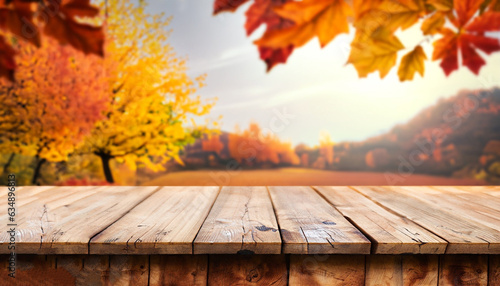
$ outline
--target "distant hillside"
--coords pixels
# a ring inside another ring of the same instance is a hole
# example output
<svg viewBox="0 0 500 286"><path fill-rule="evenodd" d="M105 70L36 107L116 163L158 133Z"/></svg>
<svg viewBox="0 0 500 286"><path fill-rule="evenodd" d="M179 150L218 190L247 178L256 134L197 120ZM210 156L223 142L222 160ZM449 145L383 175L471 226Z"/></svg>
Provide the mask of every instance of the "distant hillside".
<svg viewBox="0 0 500 286"><path fill-rule="evenodd" d="M339 144L334 147L334 152L339 162L332 168L340 170L360 170L387 171L404 173L411 172L438 175L467 177L472 176L483 179L498 180L500 172L500 88L489 90L461 92L457 95L440 101L421 112L407 123L395 126L392 130L383 135L368 139L362 142Z"/></svg>
<svg viewBox="0 0 500 286"><path fill-rule="evenodd" d="M185 166L175 164L169 167L169 172L176 169L237 168L270 168L293 166L344 171L364 171L393 172L398 180L413 173L483 179L500 183L500 88L490 90L472 91L464 91L455 96L440 100L434 105L425 109L408 122L394 127L387 133L361 142L344 142L335 144L328 141L322 141L315 147L309 147L302 144L294 147L272 136L262 136L259 126L251 125L248 130L238 133L223 132L217 136L197 140L193 145L187 146L182 156Z"/></svg>

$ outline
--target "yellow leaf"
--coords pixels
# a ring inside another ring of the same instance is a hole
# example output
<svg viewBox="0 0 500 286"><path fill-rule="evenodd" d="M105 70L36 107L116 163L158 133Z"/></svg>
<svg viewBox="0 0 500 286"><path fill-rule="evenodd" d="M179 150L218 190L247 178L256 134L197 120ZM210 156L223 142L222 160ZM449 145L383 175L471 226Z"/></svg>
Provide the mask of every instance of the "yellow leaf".
<svg viewBox="0 0 500 286"><path fill-rule="evenodd" d="M255 42L258 46L276 49L289 47L291 44L295 47L299 47L305 44L314 37L317 36L322 47L326 46L330 42L339 34L349 32L349 27L347 18L353 14L351 7L343 0L307 0L299 2L289 2L275 9L277 14L286 19L293 21L295 25L289 28L268 30L263 37Z"/></svg>
<svg viewBox="0 0 500 286"><path fill-rule="evenodd" d="M381 78L384 78L396 63L398 50L405 49L403 45L399 40L399 39L386 29L380 28L368 35L362 31L358 31L351 45L352 49L349 57L348 62L354 65L358 73L359 77L365 77L370 73L378 70Z"/></svg>
<svg viewBox="0 0 500 286"><path fill-rule="evenodd" d="M423 49L420 45L413 50L407 54L403 57L398 71L398 75L401 81L409 80L413 80L415 72L418 72L422 76L424 75L425 67L424 62L427 58Z"/></svg>
<svg viewBox="0 0 500 286"><path fill-rule="evenodd" d="M431 5L439 11L449 11L453 9L453 0L427 0L427 3ZM461 0L456 0L459 1Z"/></svg>
<svg viewBox="0 0 500 286"><path fill-rule="evenodd" d="M433 35L439 32L439 31L444 25L446 21L445 18L445 14L441 12L436 12L431 16L425 19L422 24L421 29L424 35Z"/></svg>

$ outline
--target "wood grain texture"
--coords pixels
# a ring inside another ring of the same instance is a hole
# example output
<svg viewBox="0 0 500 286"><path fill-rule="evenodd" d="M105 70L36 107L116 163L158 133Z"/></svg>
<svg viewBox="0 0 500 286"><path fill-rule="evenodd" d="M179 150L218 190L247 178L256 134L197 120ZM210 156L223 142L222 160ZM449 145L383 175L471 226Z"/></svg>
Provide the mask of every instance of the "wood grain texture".
<svg viewBox="0 0 500 286"><path fill-rule="evenodd" d="M238 253L265 254L279 254L281 251L281 240L277 222L269 195L265 187L223 187L207 218L203 224L194 242L194 254L234 254Z"/></svg>
<svg viewBox="0 0 500 286"><path fill-rule="evenodd" d="M494 229L500 229L500 198L493 197L487 198L483 197L483 194L479 192L472 194L468 192L461 191L457 188L447 187L403 187L399 188L393 188L394 191L422 200L434 207L448 212L460 214L460 216L487 226Z"/></svg>
<svg viewBox="0 0 500 286"><path fill-rule="evenodd" d="M439 286L454 286L471 285L484 286L488 285L488 255L442 255L440 258L440 263Z"/></svg>
<svg viewBox="0 0 500 286"><path fill-rule="evenodd" d="M439 269L439 255L403 255L402 260L403 286L434 286L438 285Z"/></svg>
<svg viewBox="0 0 500 286"><path fill-rule="evenodd" d="M197 286L203 286L207 285L208 275L208 255L150 255L150 285L153 286L167 285L188 286L192 285Z"/></svg>
<svg viewBox="0 0 500 286"><path fill-rule="evenodd" d="M264 285L283 286L287 285L287 269L285 255L209 255L209 263L208 286L251 285Z"/></svg>
<svg viewBox="0 0 500 286"><path fill-rule="evenodd" d="M310 187L268 187L271 195L283 240L283 253L290 254L325 254L329 253L346 254L366 254L370 253L370 241L356 228L350 223L334 208L326 201L322 198Z"/></svg>
<svg viewBox="0 0 500 286"><path fill-rule="evenodd" d="M395 254L408 253L431 254L441 254L445 252L447 242L430 232L407 219L386 210L357 192L347 187L315 187L330 203L346 217L372 241L372 254Z"/></svg>
<svg viewBox="0 0 500 286"><path fill-rule="evenodd" d="M353 187L358 191L373 200L387 208L415 222L449 242L446 251L447 254L496 254L500 253L500 231L489 227L467 218L458 212L449 212L430 204L425 201L409 195L402 191L396 191L397 187Z"/></svg>
<svg viewBox="0 0 500 286"><path fill-rule="evenodd" d="M16 233L17 253L22 254L88 254L88 245L91 238L114 222L154 192L158 187L56 187L40 193L36 200L24 205L19 206L16 217L17 225ZM7 253L8 232L2 231L0 235L0 253ZM6 225L7 215L0 218L2 226Z"/></svg>
<svg viewBox="0 0 500 286"><path fill-rule="evenodd" d="M149 273L149 257L146 255L131 255L127 256L121 255L120 256L112 255L110 258L110 262L109 283L112 285L131 285L144 286L148 285Z"/></svg>
<svg viewBox="0 0 500 286"><path fill-rule="evenodd" d="M63 269L72 275L75 280L75 285L82 286L89 286L110 285L109 280L109 256L105 255L101 256L77 255L59 255L55 257L56 259L57 269Z"/></svg>
<svg viewBox="0 0 500 286"><path fill-rule="evenodd" d="M403 285L403 277L402 260L402 256L398 255L371 255L366 257L366 278L365 285L368 286L391 285Z"/></svg>
<svg viewBox="0 0 500 286"><path fill-rule="evenodd" d="M201 226L208 214L218 194L219 187L163 187L128 213L92 239L90 243L90 254L192 254L192 244Z"/></svg>
<svg viewBox="0 0 500 286"><path fill-rule="evenodd" d="M500 255L489 255L489 259L488 264L489 262L488 270L489 268L488 277L488 285L491 286L500 286Z"/></svg>
<svg viewBox="0 0 500 286"><path fill-rule="evenodd" d="M290 262L289 285L295 285L314 286L325 285L340 286L363 285L365 280L365 257L362 255L317 255L291 255Z"/></svg>

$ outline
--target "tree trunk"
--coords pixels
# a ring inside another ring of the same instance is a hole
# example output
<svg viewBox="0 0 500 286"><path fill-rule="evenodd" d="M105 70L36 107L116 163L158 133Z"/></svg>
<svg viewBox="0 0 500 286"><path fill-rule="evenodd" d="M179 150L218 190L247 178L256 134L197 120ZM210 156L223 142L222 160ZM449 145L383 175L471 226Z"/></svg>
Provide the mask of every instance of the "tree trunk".
<svg viewBox="0 0 500 286"><path fill-rule="evenodd" d="M101 159L105 177L107 182L110 183L114 183L114 181L112 173L110 166L110 162L111 156L110 156L106 154L97 154Z"/></svg>
<svg viewBox="0 0 500 286"><path fill-rule="evenodd" d="M15 153L11 153L11 154L8 160L4 166L3 169L2 174L8 174L8 170L13 161L14 157L15 157Z"/></svg>
<svg viewBox="0 0 500 286"><path fill-rule="evenodd" d="M46 159L44 158L40 159L37 155L36 159L37 161L33 176L32 181L32 185L38 185L37 182L40 175L40 171L42 166L46 161Z"/></svg>

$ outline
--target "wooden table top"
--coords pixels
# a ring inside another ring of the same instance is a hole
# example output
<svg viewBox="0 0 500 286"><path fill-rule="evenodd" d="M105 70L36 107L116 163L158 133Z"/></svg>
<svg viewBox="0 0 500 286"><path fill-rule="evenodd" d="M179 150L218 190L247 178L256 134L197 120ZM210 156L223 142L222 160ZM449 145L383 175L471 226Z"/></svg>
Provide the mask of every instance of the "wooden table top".
<svg viewBox="0 0 500 286"><path fill-rule="evenodd" d="M19 187L16 191L16 212L14 226L7 213L7 193L3 192L0 197L5 206L0 206L0 254L8 254L11 237L7 230L15 228L16 253L23 254L257 254L500 254L500 187L493 186L473 187L446 187L440 186L418 187L190 187L120 187L116 186L84 187Z"/></svg>

